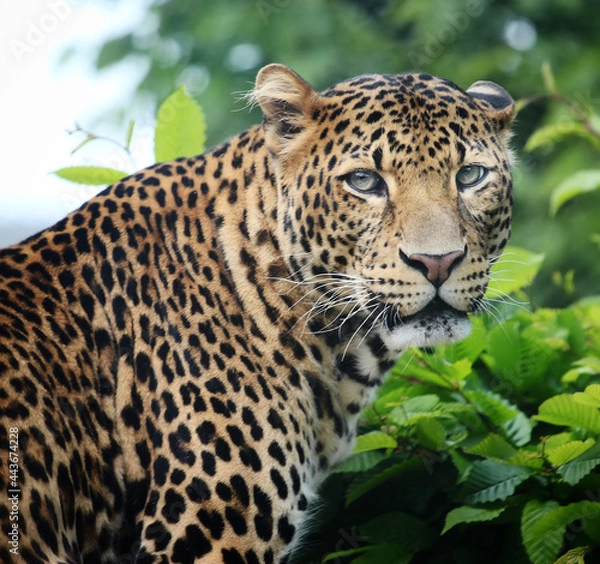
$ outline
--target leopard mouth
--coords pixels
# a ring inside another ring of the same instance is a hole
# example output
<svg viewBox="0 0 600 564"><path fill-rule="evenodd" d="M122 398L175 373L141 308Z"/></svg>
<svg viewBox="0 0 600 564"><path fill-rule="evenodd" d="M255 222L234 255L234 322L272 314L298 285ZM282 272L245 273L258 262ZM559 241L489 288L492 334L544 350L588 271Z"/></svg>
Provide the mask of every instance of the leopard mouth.
<svg viewBox="0 0 600 564"><path fill-rule="evenodd" d="M438 295L419 311L413 314L405 316L400 316L397 311L392 310L387 312L386 324L390 331L400 326L408 324L429 325L443 320L450 321L457 321L467 319L467 313L453 307L443 300Z"/></svg>

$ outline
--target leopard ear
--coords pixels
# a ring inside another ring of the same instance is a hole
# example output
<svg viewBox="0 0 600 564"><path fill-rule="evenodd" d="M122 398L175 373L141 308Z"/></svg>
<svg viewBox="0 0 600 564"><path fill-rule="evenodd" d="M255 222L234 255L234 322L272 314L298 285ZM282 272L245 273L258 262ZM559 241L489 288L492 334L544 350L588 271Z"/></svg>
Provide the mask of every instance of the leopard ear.
<svg viewBox="0 0 600 564"><path fill-rule="evenodd" d="M515 105L514 101L510 95L505 89L493 82L487 81L477 81L466 91L477 103L488 116L494 125L497 131L503 131L509 126L514 116Z"/></svg>
<svg viewBox="0 0 600 564"><path fill-rule="evenodd" d="M278 154L288 148L291 143L305 128L317 98L317 94L309 84L290 68L280 64L270 64L260 70L257 76L255 89L253 95L263 112L267 146L272 153Z"/></svg>

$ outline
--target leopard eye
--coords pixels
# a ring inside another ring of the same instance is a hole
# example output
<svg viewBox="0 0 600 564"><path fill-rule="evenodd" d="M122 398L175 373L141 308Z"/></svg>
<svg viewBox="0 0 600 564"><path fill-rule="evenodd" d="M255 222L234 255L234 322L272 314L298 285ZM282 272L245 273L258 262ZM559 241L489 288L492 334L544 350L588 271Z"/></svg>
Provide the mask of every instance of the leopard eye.
<svg viewBox="0 0 600 564"><path fill-rule="evenodd" d="M385 193L386 187L384 180L376 172L368 170L356 170L346 175L344 179L349 186L356 191L367 194L378 194Z"/></svg>
<svg viewBox="0 0 600 564"><path fill-rule="evenodd" d="M456 180L459 187L464 188L472 187L484 179L488 172L488 169L479 165L468 165L463 167L456 173Z"/></svg>

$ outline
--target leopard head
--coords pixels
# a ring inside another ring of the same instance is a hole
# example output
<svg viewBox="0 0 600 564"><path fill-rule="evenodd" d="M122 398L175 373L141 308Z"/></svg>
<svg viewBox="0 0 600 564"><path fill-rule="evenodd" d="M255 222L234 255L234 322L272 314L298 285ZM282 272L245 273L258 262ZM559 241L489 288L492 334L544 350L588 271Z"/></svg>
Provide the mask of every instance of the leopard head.
<svg viewBox="0 0 600 564"><path fill-rule="evenodd" d="M479 309L490 277L490 268L509 238L512 202L511 155L508 147L509 127L514 111L514 101L504 89L492 82L478 81L465 91L446 80L425 74L365 75L338 84L320 94L291 69L277 64L265 67L258 73L255 96L264 114L264 135L278 189L278 235L293 278L300 283L315 285L310 295L316 311L342 323L352 318L381 331L388 348L397 350L463 338L470 331L467 313Z"/></svg>

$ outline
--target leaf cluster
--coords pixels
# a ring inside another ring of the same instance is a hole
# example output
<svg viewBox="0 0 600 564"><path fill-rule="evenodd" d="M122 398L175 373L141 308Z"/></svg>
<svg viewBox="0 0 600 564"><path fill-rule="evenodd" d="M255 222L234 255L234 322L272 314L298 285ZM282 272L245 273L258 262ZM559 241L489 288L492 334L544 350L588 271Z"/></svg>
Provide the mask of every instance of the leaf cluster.
<svg viewBox="0 0 600 564"><path fill-rule="evenodd" d="M600 561L600 391L600 335L592 328L600 326L600 301L589 300L564 309L531 309L503 306L473 319L473 331L466 340L431 351L413 350L404 355L395 366L372 406L361 414L361 432L353 455L339 466L324 486L325 506L316 520L320 533L308 538L307 545L317 547L297 561L351 562L359 564L390 562L440 564L510 563L555 564ZM494 296L508 291L519 294L529 284L540 263L540 257L519 249L508 249L504 259L493 267L497 279L488 294ZM510 267L518 256L518 268Z"/></svg>

